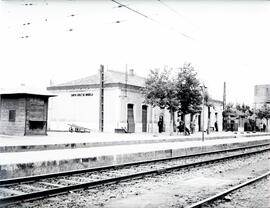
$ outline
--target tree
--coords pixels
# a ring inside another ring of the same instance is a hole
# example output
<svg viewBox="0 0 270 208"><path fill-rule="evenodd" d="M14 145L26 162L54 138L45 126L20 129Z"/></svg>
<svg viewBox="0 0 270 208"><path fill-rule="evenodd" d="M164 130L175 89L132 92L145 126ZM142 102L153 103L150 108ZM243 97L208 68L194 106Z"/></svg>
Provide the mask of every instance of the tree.
<svg viewBox="0 0 270 208"><path fill-rule="evenodd" d="M142 89L142 92L145 98L145 103L152 105L153 107L157 106L163 109L165 108L169 110L171 116L170 121L170 126L171 134L173 131L173 116L177 109L179 104L176 96L176 92L175 85L172 79L171 78L171 70L167 70L165 69L161 72L158 70L151 70L146 80L145 86L146 87Z"/></svg>
<svg viewBox="0 0 270 208"><path fill-rule="evenodd" d="M225 107L224 111L223 112L223 116L225 116L229 114L232 114L236 116L237 117L247 118L252 115L253 115L253 112L249 106L244 104L241 105L239 104L234 105L233 103L228 103Z"/></svg>
<svg viewBox="0 0 270 208"><path fill-rule="evenodd" d="M244 128L245 131L254 130L255 128L255 117L251 115L253 115L253 111L250 107L250 106L244 104L240 105L239 103L234 105L233 103L228 103L225 107L224 111L223 112L223 117L232 117L230 116L240 119L245 119Z"/></svg>
<svg viewBox="0 0 270 208"><path fill-rule="evenodd" d="M256 111L256 116L260 119L264 119L262 118L269 119L270 115L270 108L266 105L264 105Z"/></svg>
<svg viewBox="0 0 270 208"><path fill-rule="evenodd" d="M236 111L236 112L238 115L239 116L243 118L247 118L251 116L253 113L250 107L251 106L246 105L243 103L242 105L238 104L237 103L235 107Z"/></svg>
<svg viewBox="0 0 270 208"><path fill-rule="evenodd" d="M256 111L256 116L260 119L266 119L267 123L268 126L268 119L270 119L270 107L266 104L265 104L262 106Z"/></svg>
<svg viewBox="0 0 270 208"><path fill-rule="evenodd" d="M189 63L185 63L182 68L181 66L175 80L176 89L176 93L177 99L179 103L178 112L182 114L182 115L191 114L197 113L201 109L202 97L200 86L200 82L197 78L197 74L194 69L194 67Z"/></svg>
<svg viewBox="0 0 270 208"><path fill-rule="evenodd" d="M151 70L146 80L146 85L142 92L144 95L146 103L152 105L153 107L157 106L163 109L165 108L169 110L171 116L170 120L171 134L173 130L174 113L178 112L183 115L189 114L189 113L193 114L198 112L201 110L202 94L201 96L200 84L193 66L189 63L179 68L179 70L174 78L172 78L172 70L168 70L164 69L161 73L159 70Z"/></svg>

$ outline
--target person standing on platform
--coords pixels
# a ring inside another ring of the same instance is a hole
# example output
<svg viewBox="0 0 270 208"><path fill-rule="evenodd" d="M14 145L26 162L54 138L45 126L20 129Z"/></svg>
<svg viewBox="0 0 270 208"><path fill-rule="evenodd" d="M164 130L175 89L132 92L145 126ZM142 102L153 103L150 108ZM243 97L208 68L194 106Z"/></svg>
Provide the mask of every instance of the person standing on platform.
<svg viewBox="0 0 270 208"><path fill-rule="evenodd" d="M266 130L266 124L264 122L263 127L263 132L267 131Z"/></svg>
<svg viewBox="0 0 270 208"><path fill-rule="evenodd" d="M218 127L217 120L214 124L215 128L215 131L219 132L218 131Z"/></svg>
<svg viewBox="0 0 270 208"><path fill-rule="evenodd" d="M260 132L264 131L263 130L263 123L261 121L259 128L260 126Z"/></svg>
<svg viewBox="0 0 270 208"><path fill-rule="evenodd" d="M190 125L191 134L193 134L195 130L195 122L193 120Z"/></svg>
<svg viewBox="0 0 270 208"><path fill-rule="evenodd" d="M163 131L163 117L161 116L160 115L158 123L158 127L159 133L162 133Z"/></svg>
<svg viewBox="0 0 270 208"><path fill-rule="evenodd" d="M181 132L180 129L180 120L181 119L177 118L176 123L176 127L177 135L179 135L177 134Z"/></svg>

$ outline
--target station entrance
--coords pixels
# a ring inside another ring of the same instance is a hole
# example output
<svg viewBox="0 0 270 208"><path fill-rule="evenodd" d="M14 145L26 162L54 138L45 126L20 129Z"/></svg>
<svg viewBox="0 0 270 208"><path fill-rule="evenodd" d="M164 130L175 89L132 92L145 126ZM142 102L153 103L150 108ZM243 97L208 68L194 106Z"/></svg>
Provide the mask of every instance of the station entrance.
<svg viewBox="0 0 270 208"><path fill-rule="evenodd" d="M146 105L142 105L142 132L147 132L147 106Z"/></svg>
<svg viewBox="0 0 270 208"><path fill-rule="evenodd" d="M128 133L133 133L135 132L135 128L134 113L134 105L132 104L128 104L127 107L127 129Z"/></svg>

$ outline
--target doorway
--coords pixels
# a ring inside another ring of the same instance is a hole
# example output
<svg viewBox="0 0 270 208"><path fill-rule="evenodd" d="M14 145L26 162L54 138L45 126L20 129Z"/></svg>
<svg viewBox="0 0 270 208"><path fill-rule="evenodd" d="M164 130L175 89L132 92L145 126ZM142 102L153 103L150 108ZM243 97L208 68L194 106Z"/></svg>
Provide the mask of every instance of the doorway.
<svg viewBox="0 0 270 208"><path fill-rule="evenodd" d="M135 128L134 115L134 105L132 104L128 104L127 107L127 130L129 133L133 133L135 132Z"/></svg>
<svg viewBox="0 0 270 208"><path fill-rule="evenodd" d="M201 114L199 114L198 117L198 131L201 131L202 127L201 129Z"/></svg>
<svg viewBox="0 0 270 208"><path fill-rule="evenodd" d="M142 105L142 132L147 132L147 105Z"/></svg>

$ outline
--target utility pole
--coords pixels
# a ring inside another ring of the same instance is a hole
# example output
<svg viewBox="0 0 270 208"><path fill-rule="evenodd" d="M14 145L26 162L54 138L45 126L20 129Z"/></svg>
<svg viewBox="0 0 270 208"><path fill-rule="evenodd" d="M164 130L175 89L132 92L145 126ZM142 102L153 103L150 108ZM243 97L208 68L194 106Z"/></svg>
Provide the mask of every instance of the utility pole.
<svg viewBox="0 0 270 208"><path fill-rule="evenodd" d="M226 103L226 82L224 82L223 97L223 111L225 111ZM223 116L222 118L222 122L223 130L225 130L225 120Z"/></svg>
<svg viewBox="0 0 270 208"><path fill-rule="evenodd" d="M202 142L204 142L204 122L205 124L204 117L204 110L205 96L205 88L206 88L204 84L203 86L201 86L203 96L202 94Z"/></svg>
<svg viewBox="0 0 270 208"><path fill-rule="evenodd" d="M99 105L100 103L99 108L99 131L102 132L103 132L104 126L104 66L102 65L100 65L100 100Z"/></svg>
<svg viewBox="0 0 270 208"><path fill-rule="evenodd" d="M225 110L226 104L226 82L224 82L224 87L223 91L224 89L223 94L223 112Z"/></svg>
<svg viewBox="0 0 270 208"><path fill-rule="evenodd" d="M126 63L125 74L125 97L127 97L127 89L128 75L128 67Z"/></svg>
<svg viewBox="0 0 270 208"><path fill-rule="evenodd" d="M254 102L254 122L253 133L257 132L256 131L256 102Z"/></svg>

